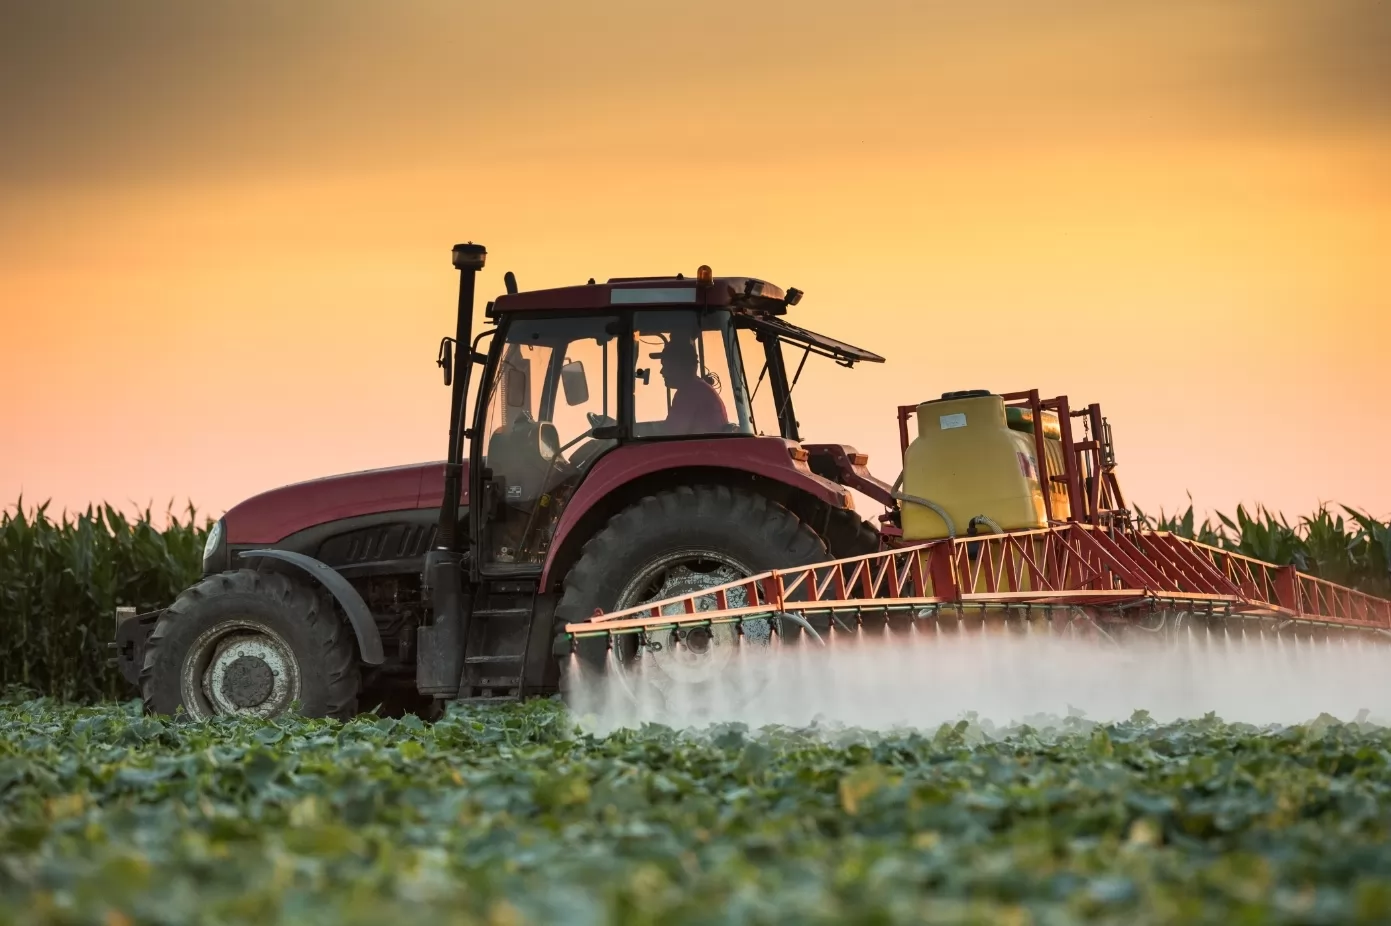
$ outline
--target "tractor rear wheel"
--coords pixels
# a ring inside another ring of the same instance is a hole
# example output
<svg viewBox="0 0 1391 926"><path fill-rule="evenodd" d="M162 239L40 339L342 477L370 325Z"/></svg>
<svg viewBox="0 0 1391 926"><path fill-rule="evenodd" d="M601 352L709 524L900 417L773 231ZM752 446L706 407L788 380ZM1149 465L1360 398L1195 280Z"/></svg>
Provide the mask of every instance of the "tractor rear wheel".
<svg viewBox="0 0 1391 926"><path fill-rule="evenodd" d="M846 509L833 509L829 513L824 534L831 556L838 559L848 558L878 552L881 547L881 535L874 525L860 517L855 511Z"/></svg>
<svg viewBox="0 0 1391 926"><path fill-rule="evenodd" d="M224 715L271 717L286 713L296 701L303 716L349 719L356 714L359 689L359 660L351 629L329 608L322 607L318 591L281 574L241 570L210 576L182 593L158 621L150 637L139 679L147 713L173 715L180 711L193 721Z"/></svg>
<svg viewBox="0 0 1391 926"><path fill-rule="evenodd" d="M676 488L645 497L613 517L584 547L581 557L566 577L564 593L555 611L556 625L588 621L597 610L610 612L731 582L772 569L791 568L828 559L827 547L818 535L785 507L759 493L721 485ZM689 686L708 682L729 657L738 632L728 625L696 632L691 638L668 630L652 651L652 660L666 683ZM637 663L638 639L635 633L616 638L612 656L605 636L578 640L575 660L562 660L562 688L573 688L572 669L582 667L587 672L607 672L616 660L620 668ZM767 620L745 622L744 636L758 643L770 639ZM729 595L730 607L742 606L741 591ZM713 595L699 603L702 610L715 607Z"/></svg>

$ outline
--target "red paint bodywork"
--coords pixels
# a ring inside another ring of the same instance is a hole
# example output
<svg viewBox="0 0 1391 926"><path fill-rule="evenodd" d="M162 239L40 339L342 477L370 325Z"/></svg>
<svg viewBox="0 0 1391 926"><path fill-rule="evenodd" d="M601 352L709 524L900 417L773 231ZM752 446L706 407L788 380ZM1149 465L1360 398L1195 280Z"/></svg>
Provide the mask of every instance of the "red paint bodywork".
<svg viewBox="0 0 1391 926"><path fill-rule="evenodd" d="M853 446L841 444L806 444L802 446L813 460L822 457L826 458L839 475L841 483L890 508L896 504L893 494L893 487L876 478L867 468L868 456L858 452Z"/></svg>
<svg viewBox="0 0 1391 926"><path fill-rule="evenodd" d="M224 517L228 544L271 544L299 531L320 524L362 515L391 511L438 507L443 503L444 463L431 462L333 476L284 486L247 499L230 509Z"/></svg>
<svg viewBox="0 0 1391 926"><path fill-rule="evenodd" d="M853 507L852 496L843 486L812 473L806 464L792 459L789 450L800 446L797 442L775 437L738 437L645 444L630 444L614 449L599 459L567 505L558 523L541 580L541 589L549 588L555 555L563 546L569 534L588 511L621 487L644 476L660 471L691 467L723 469L733 473L747 473L777 481L807 493L835 507Z"/></svg>
<svg viewBox="0 0 1391 926"><path fill-rule="evenodd" d="M793 459L788 451L800 445L778 437L736 437L620 446L602 457L583 481L561 516L542 576L543 589L550 581L554 556L583 516L609 495L637 479L662 471L694 467L748 474L780 482L835 507L853 507L852 496L842 485L812 473L807 464ZM284 486L247 499L229 510L225 516L228 544L275 544L297 532L318 525L368 514L439 507L443 502L444 464L438 461L334 476Z"/></svg>

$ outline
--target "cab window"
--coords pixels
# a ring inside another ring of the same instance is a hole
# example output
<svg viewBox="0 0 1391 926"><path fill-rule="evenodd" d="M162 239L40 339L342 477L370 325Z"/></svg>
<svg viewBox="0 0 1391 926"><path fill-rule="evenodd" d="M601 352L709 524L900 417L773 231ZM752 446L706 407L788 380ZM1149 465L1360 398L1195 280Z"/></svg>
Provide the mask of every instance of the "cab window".
<svg viewBox="0 0 1391 926"><path fill-rule="evenodd" d="M740 360L738 341L727 311L664 310L634 312L634 371L633 434L637 437L669 437L728 434L754 434L744 373Z"/></svg>
<svg viewBox="0 0 1391 926"><path fill-rule="evenodd" d="M737 344L741 359L739 367L744 373L744 390L749 396L751 424L753 432L761 436L781 436L781 429L773 389L770 382L772 374L767 361L767 346L760 340L757 332L748 328L737 328ZM778 345L774 343L774 349L778 349Z"/></svg>

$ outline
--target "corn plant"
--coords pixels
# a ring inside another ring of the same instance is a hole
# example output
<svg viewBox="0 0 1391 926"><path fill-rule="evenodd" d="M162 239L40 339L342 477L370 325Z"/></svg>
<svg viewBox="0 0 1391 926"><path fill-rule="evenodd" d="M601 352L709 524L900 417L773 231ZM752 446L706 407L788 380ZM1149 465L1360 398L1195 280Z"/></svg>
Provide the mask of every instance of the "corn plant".
<svg viewBox="0 0 1391 926"><path fill-rule="evenodd" d="M1136 511L1141 524L1152 529L1170 532L1182 537L1212 546L1219 546L1221 542L1220 528L1212 525L1206 517L1200 526L1195 526L1195 513L1190 494L1188 508L1183 515L1166 516L1162 511L1157 517L1148 516L1137 506Z"/></svg>
<svg viewBox="0 0 1391 926"><path fill-rule="evenodd" d="M164 529L155 527L148 509L132 520L108 505L53 519L46 503L26 513L22 497L13 512L0 512L0 689L16 686L66 699L92 700L125 694L119 672L106 666L106 643L112 639L115 607L128 604L142 611L164 606L198 577L201 551L208 525L200 525L191 505L183 519L171 514Z"/></svg>
<svg viewBox="0 0 1391 926"><path fill-rule="evenodd" d="M1136 508L1139 523L1152 529L1171 531L1176 535L1280 565L1294 565L1300 570L1333 582L1357 588L1372 594L1391 597L1391 564L1387 557L1391 547L1391 523L1382 523L1368 514L1343 506L1347 519L1323 506L1291 525L1286 518L1259 507L1252 513L1239 504L1233 518L1218 511L1216 525L1208 518L1195 527L1195 512L1191 501L1184 514L1151 516Z"/></svg>

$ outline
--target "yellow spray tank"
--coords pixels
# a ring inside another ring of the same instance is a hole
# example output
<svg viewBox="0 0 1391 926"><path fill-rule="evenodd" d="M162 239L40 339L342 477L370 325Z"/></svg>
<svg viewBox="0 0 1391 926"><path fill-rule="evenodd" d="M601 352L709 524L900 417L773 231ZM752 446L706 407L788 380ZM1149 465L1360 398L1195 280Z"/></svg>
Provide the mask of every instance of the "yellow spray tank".
<svg viewBox="0 0 1391 926"><path fill-rule="evenodd" d="M944 394L943 399L921 403L917 409L918 435L905 451L901 503L904 540L924 541L965 535L974 518L981 533L1039 528L1047 526L1030 410L1005 408L1002 396L982 390ZM1063 455L1056 413L1044 412L1043 425L1050 474L1063 473ZM1066 488L1056 483L1051 487L1054 519L1067 519L1069 510Z"/></svg>

